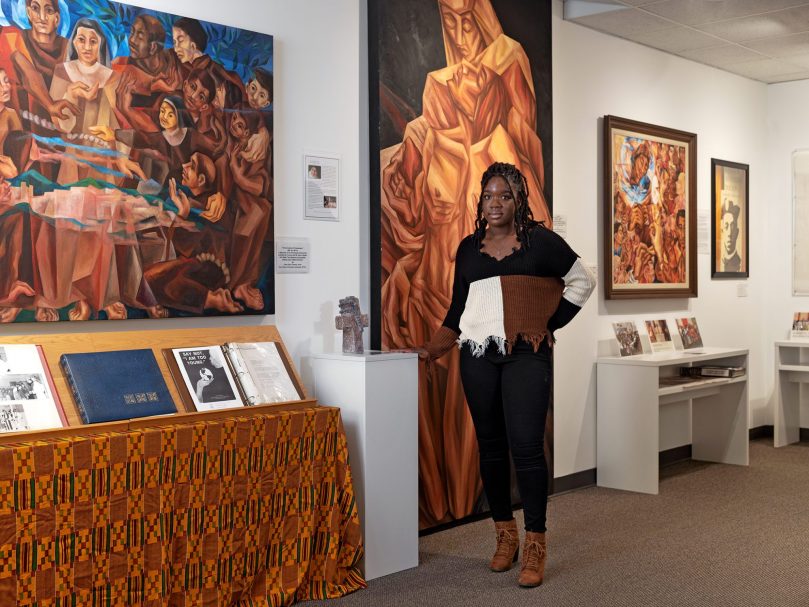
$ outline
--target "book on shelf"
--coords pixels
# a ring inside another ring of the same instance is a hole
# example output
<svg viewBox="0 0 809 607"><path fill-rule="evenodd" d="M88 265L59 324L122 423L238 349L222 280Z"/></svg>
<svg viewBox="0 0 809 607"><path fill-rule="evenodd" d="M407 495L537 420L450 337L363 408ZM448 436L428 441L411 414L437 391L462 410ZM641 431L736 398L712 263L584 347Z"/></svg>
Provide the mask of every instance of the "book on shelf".
<svg viewBox="0 0 809 607"><path fill-rule="evenodd" d="M296 386L286 366L282 355L276 342L256 342L254 343L228 343L223 346L223 350L238 382L245 403L250 405L301 400L303 396Z"/></svg>
<svg viewBox="0 0 809 607"><path fill-rule="evenodd" d="M63 354L60 358L60 363L82 419L84 423L96 423L175 413L176 407L166 385L161 371L151 349L138 349L117 351Z"/></svg>
<svg viewBox="0 0 809 607"><path fill-rule="evenodd" d="M659 382L659 387L668 387L692 383L699 380L699 376L683 375L676 376L672 376L660 377Z"/></svg>
<svg viewBox="0 0 809 607"><path fill-rule="evenodd" d="M171 372L187 410L206 411L244 406L235 379L227 363L221 345L210 346L188 347L171 349L164 351Z"/></svg>
<svg viewBox="0 0 809 607"><path fill-rule="evenodd" d="M61 401L55 389L50 371L41 346L33 345L0 345L0 432L11 432L64 427L68 425Z"/></svg>
<svg viewBox="0 0 809 607"><path fill-rule="evenodd" d="M722 366L706 365L708 366L680 367L680 374L692 377L716 377L733 378L745 375L746 371L745 367L731 366Z"/></svg>

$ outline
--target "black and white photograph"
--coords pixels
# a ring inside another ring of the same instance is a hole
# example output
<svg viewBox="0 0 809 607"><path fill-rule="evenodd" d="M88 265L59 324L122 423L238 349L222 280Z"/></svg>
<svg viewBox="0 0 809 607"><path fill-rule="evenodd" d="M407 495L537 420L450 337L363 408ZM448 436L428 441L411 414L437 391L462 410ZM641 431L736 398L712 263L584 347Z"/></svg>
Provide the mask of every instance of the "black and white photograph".
<svg viewBox="0 0 809 607"><path fill-rule="evenodd" d="M40 374L22 374L2 373L0 376L0 401L42 400L48 398L48 392L44 380Z"/></svg>
<svg viewBox="0 0 809 607"><path fill-rule="evenodd" d="M21 431L29 429L28 422L25 413L25 409L23 405L18 403L0 403L0 432L10 432Z"/></svg>
<svg viewBox="0 0 809 607"><path fill-rule="evenodd" d="M174 353L189 392L196 407L199 411L239 406L243 406L232 376L218 345L208 347L175 349Z"/></svg>

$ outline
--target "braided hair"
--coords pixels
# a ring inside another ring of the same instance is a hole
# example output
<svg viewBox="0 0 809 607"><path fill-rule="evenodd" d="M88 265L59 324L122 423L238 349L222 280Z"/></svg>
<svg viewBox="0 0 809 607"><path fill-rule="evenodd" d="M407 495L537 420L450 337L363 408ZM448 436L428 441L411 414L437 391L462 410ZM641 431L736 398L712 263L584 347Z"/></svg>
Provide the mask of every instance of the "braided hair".
<svg viewBox="0 0 809 607"><path fill-rule="evenodd" d="M529 190L526 179L516 166L507 163L495 162L488 167L481 178L481 194L478 201L474 232L473 236L476 247L479 251L486 232L487 222L483 214L483 190L491 179L495 177L501 177L505 179L511 191L515 204L515 215L514 219L516 228L517 240L525 246L530 246L529 237L530 230L536 226L543 223L535 221L528 202Z"/></svg>

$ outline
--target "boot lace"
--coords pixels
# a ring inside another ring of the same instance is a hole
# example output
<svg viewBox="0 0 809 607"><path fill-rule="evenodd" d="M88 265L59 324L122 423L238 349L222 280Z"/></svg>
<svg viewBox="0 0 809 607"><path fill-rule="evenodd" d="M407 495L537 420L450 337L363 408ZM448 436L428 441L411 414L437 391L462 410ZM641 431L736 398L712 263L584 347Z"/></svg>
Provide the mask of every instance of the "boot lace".
<svg viewBox="0 0 809 607"><path fill-rule="evenodd" d="M525 542L523 549L523 560L522 569L538 569L540 564L541 559L545 556L546 550L544 546L538 541L534 540L530 540Z"/></svg>
<svg viewBox="0 0 809 607"><path fill-rule="evenodd" d="M508 529L499 529L497 532L497 545L495 555L495 557L508 557L512 555L515 539Z"/></svg>

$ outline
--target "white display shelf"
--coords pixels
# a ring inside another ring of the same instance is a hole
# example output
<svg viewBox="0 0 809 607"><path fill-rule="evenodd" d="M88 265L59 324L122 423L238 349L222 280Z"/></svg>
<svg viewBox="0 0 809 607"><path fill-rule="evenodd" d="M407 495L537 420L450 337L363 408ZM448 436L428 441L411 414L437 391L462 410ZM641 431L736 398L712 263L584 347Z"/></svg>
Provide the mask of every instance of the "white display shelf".
<svg viewBox="0 0 809 607"><path fill-rule="evenodd" d="M809 384L809 341L775 341L775 374L774 445L779 447L798 442L800 438L800 410L807 397L806 390L800 384Z"/></svg>
<svg viewBox="0 0 809 607"><path fill-rule="evenodd" d="M747 375L730 378L701 378L691 382L672 385L661 385L661 379L679 374L679 368L706 364L747 368L748 349L704 347L693 351L680 351L622 357L612 356L598 358L597 397L597 485L657 495L659 481L660 407L670 404L687 402L691 410L692 458L699 460L744 465L749 463L748 396Z"/></svg>

